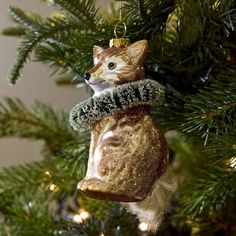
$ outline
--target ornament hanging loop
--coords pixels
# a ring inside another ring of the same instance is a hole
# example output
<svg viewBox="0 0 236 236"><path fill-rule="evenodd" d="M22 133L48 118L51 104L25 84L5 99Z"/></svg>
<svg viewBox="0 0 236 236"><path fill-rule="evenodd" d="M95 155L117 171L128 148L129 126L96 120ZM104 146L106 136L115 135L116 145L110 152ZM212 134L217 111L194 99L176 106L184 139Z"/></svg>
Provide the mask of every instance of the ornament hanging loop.
<svg viewBox="0 0 236 236"><path fill-rule="evenodd" d="M127 27L125 22L123 21L122 16L122 11L123 5L122 0L120 4L119 15L119 20L117 24L115 25L114 30L114 34L116 38L124 38L126 34L127 30ZM121 24L123 27L123 34L122 36L118 36L118 28Z"/></svg>
<svg viewBox="0 0 236 236"><path fill-rule="evenodd" d="M114 30L114 34L116 38L124 38L126 34L127 30L127 27L125 22L119 21L115 26ZM119 25L123 25L123 35L122 36L118 36L117 31L117 29Z"/></svg>
<svg viewBox="0 0 236 236"><path fill-rule="evenodd" d="M114 28L114 32L115 38L111 39L109 45L110 47L123 48L124 48L130 45L130 42L128 38L125 38L126 32L127 32L127 28L126 24L123 20L122 13L123 4L122 1L125 1L123 0L115 0L121 2L120 5L119 10L119 19L117 23Z"/></svg>

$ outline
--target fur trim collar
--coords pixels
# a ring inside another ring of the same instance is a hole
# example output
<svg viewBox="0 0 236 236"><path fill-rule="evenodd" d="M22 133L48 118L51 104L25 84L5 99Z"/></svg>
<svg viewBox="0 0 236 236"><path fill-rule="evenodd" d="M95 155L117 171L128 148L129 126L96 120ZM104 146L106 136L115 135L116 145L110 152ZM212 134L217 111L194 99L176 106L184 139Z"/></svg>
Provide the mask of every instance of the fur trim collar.
<svg viewBox="0 0 236 236"><path fill-rule="evenodd" d="M99 96L91 97L83 102L76 105L72 110L70 114L70 124L75 130L84 129L88 128L89 125L103 118L113 114L118 111L140 105L154 105L159 104L164 96L164 89L158 82L148 79L138 81L129 83L128 83L115 87L112 89L100 94Z"/></svg>

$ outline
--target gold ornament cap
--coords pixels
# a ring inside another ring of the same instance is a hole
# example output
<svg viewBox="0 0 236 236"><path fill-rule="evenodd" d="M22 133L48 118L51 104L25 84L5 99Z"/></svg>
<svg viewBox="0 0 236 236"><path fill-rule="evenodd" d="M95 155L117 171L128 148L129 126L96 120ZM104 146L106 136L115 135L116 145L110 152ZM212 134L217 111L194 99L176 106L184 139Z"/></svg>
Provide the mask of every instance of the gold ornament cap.
<svg viewBox="0 0 236 236"><path fill-rule="evenodd" d="M113 47L120 48L124 48L130 45L130 40L127 38L115 38L111 39L109 44L110 48Z"/></svg>

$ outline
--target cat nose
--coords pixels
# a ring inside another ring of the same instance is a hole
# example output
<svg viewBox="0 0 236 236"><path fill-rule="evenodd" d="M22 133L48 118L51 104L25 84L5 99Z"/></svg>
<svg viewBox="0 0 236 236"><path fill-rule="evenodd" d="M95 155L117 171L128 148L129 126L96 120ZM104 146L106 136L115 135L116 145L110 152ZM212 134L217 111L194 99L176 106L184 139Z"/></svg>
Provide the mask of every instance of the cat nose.
<svg viewBox="0 0 236 236"><path fill-rule="evenodd" d="M91 76L92 75L88 72L86 72L84 76L85 80L89 80Z"/></svg>

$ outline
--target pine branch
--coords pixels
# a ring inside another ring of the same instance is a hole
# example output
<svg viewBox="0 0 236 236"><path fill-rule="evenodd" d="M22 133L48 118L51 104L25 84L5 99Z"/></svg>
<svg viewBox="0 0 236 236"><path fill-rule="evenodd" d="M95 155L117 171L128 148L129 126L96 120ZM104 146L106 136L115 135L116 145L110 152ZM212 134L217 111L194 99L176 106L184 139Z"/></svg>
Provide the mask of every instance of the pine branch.
<svg viewBox="0 0 236 236"><path fill-rule="evenodd" d="M21 165L13 167L6 168L0 172L0 208L2 213L8 212L7 207L19 197L23 194L31 194L38 190L43 191L49 195L53 192L53 199L56 199L57 196L61 194L68 196L74 195L77 191L76 187L79 181L85 175L81 171L82 168L85 169L85 167L82 167L87 160L87 157L80 156L79 152L79 156L74 160L81 169L72 170L68 168L63 168L68 160L59 159L55 159L48 161L37 162L29 164ZM69 167L70 163L66 166Z"/></svg>
<svg viewBox="0 0 236 236"><path fill-rule="evenodd" d="M77 82L76 77L72 76L74 75L72 73L70 77L70 75L68 76L64 76L56 78L56 84L59 86L73 86L73 87L79 83L80 82L84 82L84 80L78 80Z"/></svg>
<svg viewBox="0 0 236 236"><path fill-rule="evenodd" d="M236 180L236 173L234 170L230 170L217 168L211 168L211 171L200 171L201 175L197 178L191 179L188 184L188 186L185 186L186 191L184 191L185 196L184 197L185 201L184 205L183 214L190 214L194 217L198 217L205 216L215 215L224 209L226 203L230 202L235 197L236 193L236 188L235 184Z"/></svg>
<svg viewBox="0 0 236 236"><path fill-rule="evenodd" d="M141 14L140 10L144 11L144 3L145 2L136 0L133 0L129 1L125 1L124 4L123 10L126 16L128 21L133 21L134 19L137 20L142 20ZM138 9L139 9L139 11L135 10ZM145 14L147 13L145 12L144 12ZM130 12L131 11L133 12ZM130 13L132 14L129 14Z"/></svg>
<svg viewBox="0 0 236 236"><path fill-rule="evenodd" d="M61 157L61 161L52 163L48 162L39 163L34 165L28 165L17 168L18 167L12 167L12 169L6 169L0 176L0 180L2 189L0 191L1 193L5 191L10 192L14 189L14 191L21 190L29 185L30 188L39 187L44 181L44 177L43 175L47 169L51 173L55 173L54 184L59 185L61 189L70 189L70 181L72 185L76 185L78 180L85 174L86 163L88 154L88 140L86 139L86 135L80 137L67 126L68 122L68 118L66 114L62 112L56 112L50 107L38 102L35 105L32 111L25 107L19 100L15 100L8 98L5 102L0 104L0 136L15 136L34 139L41 139L45 140L47 147L47 151L50 155L55 154ZM66 185L62 184L61 180L66 178L66 175L68 177ZM31 174L33 170L34 176ZM74 175L74 179L70 179Z"/></svg>
<svg viewBox="0 0 236 236"><path fill-rule="evenodd" d="M93 32L91 33L89 29L85 29L81 26L74 31L64 34L50 38L46 40L47 44L39 46L36 50L36 60L49 64L53 68L55 73L58 72L62 74L68 73L73 75L74 79L79 79L83 78L85 72L93 65L92 58L92 49L93 45L107 45L107 44L112 36L103 32ZM70 41L68 41L68 37L70 37ZM83 45L83 47L80 46Z"/></svg>
<svg viewBox="0 0 236 236"><path fill-rule="evenodd" d="M15 84L20 75L20 72L27 60L30 54L37 45L42 41L48 38L50 38L57 34L59 34L62 32L69 31L77 27L78 25L76 21L66 20L62 18L58 18L52 17L54 18L49 18L45 20L45 21L30 29L24 37L24 41L22 41L21 45L18 49L17 60L15 64L12 68L9 74L8 78L10 82L10 83Z"/></svg>
<svg viewBox="0 0 236 236"><path fill-rule="evenodd" d="M80 179L85 176L87 164L88 157L89 143L89 134L78 137L78 140L64 144L60 151L57 152L57 156L64 160L60 162L59 167L66 173L70 173L71 176L75 174L77 179Z"/></svg>
<svg viewBox="0 0 236 236"><path fill-rule="evenodd" d="M233 71L227 72L223 75L219 75L215 78L219 79L209 87L203 89L197 94L193 96L179 96L168 99L162 108L154 111L154 115L166 128L178 130L184 132L188 135L197 139L201 137L205 139L205 146L211 133L215 134L226 133L235 126L236 96L236 90L235 83L230 82L234 73L234 69ZM163 114L170 114L171 112L172 116L166 116Z"/></svg>
<svg viewBox="0 0 236 236"><path fill-rule="evenodd" d="M63 66L67 72L69 68L69 74L71 71L78 73L78 77L82 75L88 66L87 62L92 62L87 58L91 59L91 48L94 43L99 41L100 43L107 42L109 37L107 34L104 40L105 33L103 31L104 27L107 28L107 25L101 25L102 28L94 28L95 31L91 31L90 27L84 25L79 21L70 17L54 17L41 21L36 20L27 17L23 10L18 9L14 9L14 13L16 14L21 24L27 24L29 29L24 36L24 40L18 50L17 60L15 64L12 68L8 76L9 80L13 85L20 76L20 72L27 60L31 52L43 41L48 43L54 49L61 51L62 55L59 61L55 55L47 57L48 54L43 54L50 49L43 46L38 50L38 60L49 62L55 61L52 63L59 68ZM72 38L68 42L68 37ZM81 45L85 46L81 49ZM65 55L67 59L63 59ZM61 63L53 63L56 61Z"/></svg>
<svg viewBox="0 0 236 236"><path fill-rule="evenodd" d="M88 156L88 144L82 142L72 143L65 145L61 152L57 152L57 158L51 157L49 161L36 162L28 164L15 166L3 169L0 173L0 210L4 215L8 214L8 206L15 202L17 198L23 194L30 195L38 190L43 191L49 195L53 192L53 199L56 199L59 195L72 196L76 194L78 182L83 178L85 174Z"/></svg>
<svg viewBox="0 0 236 236"><path fill-rule="evenodd" d="M66 227L66 223L61 220L55 220L55 213L49 207L50 200L48 196L45 192L41 191L36 191L30 195L26 193L19 196L12 204L13 205L8 206L8 213L6 217L10 222L9 225L10 232L14 235L18 236L28 236L59 235L60 230Z"/></svg>
<svg viewBox="0 0 236 236"><path fill-rule="evenodd" d="M8 79L11 84L15 84L17 79L20 77L20 73L29 56L29 55L33 50L37 43L41 41L41 37L37 37L29 39L26 42L26 39L23 43L22 41L21 48L18 49L17 61L13 67L12 67L10 72L8 76Z"/></svg>
<svg viewBox="0 0 236 236"><path fill-rule="evenodd" d="M226 133L220 133L217 135L212 135L212 136L208 145L206 148L207 153L209 154L216 163L224 161L225 162L229 164L233 165L233 163L230 163L232 158L236 156L236 138L235 134L236 132L235 127L231 127L229 131ZM236 168L236 164L235 162L235 166Z"/></svg>
<svg viewBox="0 0 236 236"><path fill-rule="evenodd" d="M170 132L167 137L168 149L169 147L170 153L170 161L173 161L172 166L173 166L177 165L178 167L173 171L178 172L177 176L185 178L190 176L194 176L199 174L199 169L203 168L207 165L211 165L212 164L212 160L208 157L208 153L204 152L204 148L201 143L199 143L195 140L191 140L186 136L182 134L175 131ZM181 170L184 173L180 173ZM173 155L171 158L171 154Z"/></svg>
<svg viewBox="0 0 236 236"><path fill-rule="evenodd" d="M93 0L82 0L84 1L78 0L72 0L68 1L58 0L54 0L53 3L61 8L61 10L65 11L69 13L76 18L78 18L79 21L85 23L83 24L88 25L92 28L96 28L97 23L99 22L100 18L98 15L98 9L96 9L95 5Z"/></svg>
<svg viewBox="0 0 236 236"><path fill-rule="evenodd" d="M214 86L210 89L191 98L191 103L185 103L185 120L182 126L184 132L197 132L201 133L202 137L205 137L205 145L207 141L211 131L217 134L221 131L227 133L228 128L235 125L236 98L236 89L234 84L228 88L227 87L219 90L218 88L223 88L219 84ZM224 84L221 85L224 87Z"/></svg>
<svg viewBox="0 0 236 236"><path fill-rule="evenodd" d="M58 182L59 177L54 177L54 173L58 175L55 170L52 166L58 163L55 161L44 161L42 162L37 162L23 165L15 166L3 169L0 173L0 190L1 206L1 210L7 207L6 201L8 202L19 195L21 193L26 192L33 192L37 190L37 189L41 189L41 186L44 186L45 190L48 189L49 185L53 183ZM53 175L53 180L52 178Z"/></svg>
<svg viewBox="0 0 236 236"><path fill-rule="evenodd" d="M72 234L72 236L81 235L85 236L96 235L100 235L103 231L104 233L103 226L102 222L96 219L96 217L92 216L89 220L80 225L78 225L74 227L74 231L70 232L69 231L69 236L71 232ZM64 232L66 233L62 236L67 236L68 234L68 232Z"/></svg>
<svg viewBox="0 0 236 236"><path fill-rule="evenodd" d="M49 65L53 70L53 74L56 73L63 74L67 73L68 74L73 74L74 78L76 79L81 76L80 75L79 70L78 72L74 66L76 62L76 57L74 57L70 60L71 58L66 55L71 55L70 53L71 49L67 49L62 45L59 46L54 44L49 45L51 46L43 45L45 46L39 46L36 50L36 60L44 63Z"/></svg>
<svg viewBox="0 0 236 236"><path fill-rule="evenodd" d="M120 229L108 222L103 222L92 215L90 218L85 221L81 224L76 224L67 219L67 222L61 219L59 219L54 210L50 208L50 204L52 200L50 196L43 191L39 190L31 193L30 195L25 193L21 194L12 204L7 206L7 211L4 215L6 220L10 221L9 228L12 233L17 236L28 236L59 235L66 235L64 236L73 235L83 235L85 236L98 235L102 232L111 235L115 232L120 232ZM117 223L120 221L121 217L119 217L119 221ZM113 217L114 219L114 212ZM132 232L131 230L128 231Z"/></svg>
<svg viewBox="0 0 236 236"><path fill-rule="evenodd" d="M20 26L16 27L9 27L3 30L2 33L3 35L10 36L14 36L19 37L25 35L26 31L27 30L23 27Z"/></svg>
<svg viewBox="0 0 236 236"><path fill-rule="evenodd" d="M75 139L76 135L69 126L68 121L68 117L65 113L61 112L57 112L53 110L50 106L37 102L33 108L32 111L25 107L25 105L18 99L14 100L10 98L6 98L4 103L0 103L0 137L19 137L33 139L41 139L45 141L47 145L54 149L50 151L54 152L64 144L71 141Z"/></svg>
<svg viewBox="0 0 236 236"><path fill-rule="evenodd" d="M10 15L14 21L18 23L22 26L28 29L30 29L34 26L36 26L42 23L43 19L39 14L38 14L23 10L19 8L11 6L9 10Z"/></svg>
<svg viewBox="0 0 236 236"><path fill-rule="evenodd" d="M46 184L45 188L49 185L51 180L45 173L53 162L43 162L39 163L26 164L25 166L12 167L5 169L0 172L0 210L3 215L8 214L8 207L12 205L13 203L21 194L28 193L29 195L41 188L41 184Z"/></svg>
<svg viewBox="0 0 236 236"><path fill-rule="evenodd" d="M50 46L41 46L37 48L36 53L36 60L48 64L54 71L54 73L64 74L67 73L72 74L73 78L73 79L80 80L83 78L85 71L92 65L91 52L89 53L86 52L87 47L83 48L84 52L74 48L65 49L63 45L54 44L50 43ZM92 46L88 46L89 49ZM90 51L92 50L87 49Z"/></svg>
<svg viewBox="0 0 236 236"><path fill-rule="evenodd" d="M91 212L95 215L97 219L102 220L106 220L108 215L111 211L111 209L115 209L115 207L122 207L118 204L113 202L110 202L102 201L82 196L78 199L78 202L79 206L85 209L86 211Z"/></svg>
<svg viewBox="0 0 236 236"><path fill-rule="evenodd" d="M144 0L138 0L138 5L139 13L141 17L141 18L145 18L147 14L145 7Z"/></svg>
<svg viewBox="0 0 236 236"><path fill-rule="evenodd" d="M165 25L167 19L169 14L174 10L175 6L175 0L161 1L144 1L143 3L137 0L133 0L131 1L126 1L124 5L124 9L125 9L124 13L127 19L127 27L129 30L129 35L133 40L137 40L143 38L150 40L154 40L156 34L161 32L161 27ZM146 9L146 13L144 15L144 9ZM140 10L142 13L142 18L140 15ZM136 10L139 9L139 11ZM152 19L152 21L149 20Z"/></svg>
<svg viewBox="0 0 236 236"><path fill-rule="evenodd" d="M107 228L102 221L98 220L96 217L92 216L81 224L76 224L71 221L71 219L67 219L67 221L58 218L54 211L50 207L51 200L46 193L41 191L37 191L29 196L28 194L24 194L19 197L15 200L13 204L8 207L8 212L5 216L10 223L8 224L10 231L13 235L20 236L41 236L45 235L50 236L57 236L62 235L67 236L71 235L72 236L81 235L85 236L98 235L102 232L106 233L108 229ZM108 231L112 234L119 231L114 227Z"/></svg>
<svg viewBox="0 0 236 236"><path fill-rule="evenodd" d="M208 72L214 68L220 68L224 69L227 65L227 58L225 54L229 47L231 49L230 37L233 37L233 29L236 25L236 15L235 8L232 1L227 2L223 1L217 4L206 2L189 0L185 1L180 0L177 7L168 23L171 27L167 28L162 38L156 40L156 44L151 49L149 55L150 63L158 65L159 71L165 72L165 77L169 78L171 85L175 88L176 84L184 85L188 83L194 87L201 87L203 79L208 76ZM157 43L159 46L155 47Z"/></svg>
<svg viewBox="0 0 236 236"><path fill-rule="evenodd" d="M232 3L221 2L218 4L209 4L208 2L204 2L188 0L189 1L184 1L179 4L180 8L180 15L181 23L178 28L179 40L183 43L181 44L185 49L192 48L198 44L199 46L202 45L202 49L209 48L208 56L212 59L217 63L218 61L217 51L220 51L220 48L214 52L218 45L217 44L221 42L227 38L230 34L233 29L233 27L236 23L236 13L235 9L232 9ZM197 27L192 27L194 25Z"/></svg>
<svg viewBox="0 0 236 236"><path fill-rule="evenodd" d="M86 221L82 224L73 227L73 230L67 231L64 232L63 236L67 236L69 235L73 236L82 235L84 236L99 235L102 233L105 235L112 235L116 236L121 235L125 236L136 235L134 232L136 232L137 228L137 222L133 220L131 216L125 212L124 207L121 206L117 204L113 208L112 206L109 213L107 216L106 220L99 220L96 216L92 215L90 219Z"/></svg>

